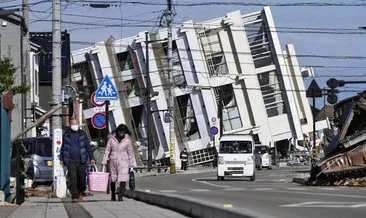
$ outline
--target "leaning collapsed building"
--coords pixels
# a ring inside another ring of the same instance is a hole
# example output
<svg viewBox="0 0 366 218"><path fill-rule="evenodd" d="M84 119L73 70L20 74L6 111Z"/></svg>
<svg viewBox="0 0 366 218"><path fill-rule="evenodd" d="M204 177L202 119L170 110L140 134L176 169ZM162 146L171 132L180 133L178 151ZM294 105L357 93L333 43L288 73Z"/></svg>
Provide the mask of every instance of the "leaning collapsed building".
<svg viewBox="0 0 366 218"><path fill-rule="evenodd" d="M110 120L109 128L113 130L119 123L125 123L132 129L134 138L146 147L146 114L152 113L152 126L149 132L153 137L153 153L156 161L169 156L169 123L165 123L165 114L168 107L168 89L171 88L174 98L174 116L176 140L175 147L175 157L185 146L190 154L190 164L199 164L212 160L214 138L210 135L209 128L213 125L212 118L217 118L219 101L223 104L222 114L223 132L241 134L252 133L258 142L269 145L280 150L286 150L289 144L304 145L304 136L312 131L312 116L310 107L304 91L303 75L311 73L311 69L304 70L300 69L293 45L287 45L286 50L282 52L270 8L266 7L261 11L243 15L238 11L229 13L224 17L198 23L188 21L173 29L173 84L169 84L167 73L167 29L160 29L149 34L149 60L145 60L145 33L141 32L137 36L118 40L110 38L104 42L97 43L93 46L72 52L73 67L72 80L85 95L90 97L105 75L109 76L117 87L119 94L118 101L111 102L109 114ZM84 105L85 127L93 140L101 136L91 123L91 116L100 109L93 106L91 101L87 100ZM149 61L149 68L152 89L156 95L151 98L151 107L147 110L145 106L146 74L145 61ZM179 168L180 163L175 161Z"/></svg>

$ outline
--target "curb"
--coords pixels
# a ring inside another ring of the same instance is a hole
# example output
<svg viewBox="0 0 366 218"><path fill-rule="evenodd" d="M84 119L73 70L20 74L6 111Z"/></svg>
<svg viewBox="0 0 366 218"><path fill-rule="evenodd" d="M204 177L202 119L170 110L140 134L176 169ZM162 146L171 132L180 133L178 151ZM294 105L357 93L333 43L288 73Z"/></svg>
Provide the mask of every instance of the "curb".
<svg viewBox="0 0 366 218"><path fill-rule="evenodd" d="M306 185L309 179L310 178L293 178L292 182L294 183L303 184L301 185Z"/></svg>
<svg viewBox="0 0 366 218"><path fill-rule="evenodd" d="M178 196L171 196L159 194L153 192L133 191L128 191L126 194L127 197L150 204L173 210L175 211L191 217L210 218L255 218L252 216L238 213L227 209L223 209L216 206L207 204L193 200L194 199L188 200L186 196L185 198Z"/></svg>

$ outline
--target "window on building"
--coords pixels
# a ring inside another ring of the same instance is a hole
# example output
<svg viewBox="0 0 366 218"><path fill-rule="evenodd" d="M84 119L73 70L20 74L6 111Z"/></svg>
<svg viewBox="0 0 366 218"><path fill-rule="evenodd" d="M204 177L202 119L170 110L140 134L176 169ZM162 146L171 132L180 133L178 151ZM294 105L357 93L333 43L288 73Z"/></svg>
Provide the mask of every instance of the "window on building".
<svg viewBox="0 0 366 218"><path fill-rule="evenodd" d="M190 97L189 93L188 95L186 95L180 96L176 98L177 100L180 113L180 119L183 126L183 131L185 136L188 140L192 140L199 139L200 135L198 126L194 111Z"/></svg>
<svg viewBox="0 0 366 218"><path fill-rule="evenodd" d="M217 101L218 106L220 102L221 99L222 107L222 115L224 130L228 131L241 128L243 127L241 119L235 97L233 88L231 84L227 84L229 85L226 85L215 88L215 93Z"/></svg>
<svg viewBox="0 0 366 218"><path fill-rule="evenodd" d="M85 94L86 98L85 104L85 108L89 108L94 107L89 96L91 96L94 91L96 91L94 87L95 87L96 84L94 80L93 81L94 75L93 76L91 72L90 69L88 62L85 61L77 64L73 65L73 74L77 74L76 73L80 74L81 79L77 83L78 90L79 90Z"/></svg>
<svg viewBox="0 0 366 218"><path fill-rule="evenodd" d="M185 78L182 66L181 65L180 57L179 55L179 51L175 40L173 40L172 43L172 53L173 71L173 80L175 85L180 86L185 85L187 84ZM164 53L167 57L168 46L167 48L167 42L163 42L162 45L164 49ZM168 66L167 60L165 64L167 68Z"/></svg>
<svg viewBox="0 0 366 218"><path fill-rule="evenodd" d="M274 63L271 50L270 45L268 38L268 34L266 30L265 31L265 26L263 20L259 19L255 21L248 24L245 24L245 29L249 43L251 52L255 67L258 68L274 64Z"/></svg>
<svg viewBox="0 0 366 218"><path fill-rule="evenodd" d="M125 52L118 53L117 56L118 61L120 66L121 72L128 70L130 70L134 68L133 63L131 58L131 54L130 56L129 51L125 51Z"/></svg>
<svg viewBox="0 0 366 218"><path fill-rule="evenodd" d="M271 117L279 115L284 114L286 113L285 106L283 98L283 92L281 89L278 79L277 71L269 71L271 72L267 72L259 74L258 73L258 78L264 102L267 112L268 117Z"/></svg>
<svg viewBox="0 0 366 218"><path fill-rule="evenodd" d="M225 75L229 73L228 70L226 61L224 53L222 48L220 39L219 34L219 30L221 29L214 29L216 30L211 30L199 33L200 40L203 50L205 57L206 62L210 76L214 76Z"/></svg>
<svg viewBox="0 0 366 218"><path fill-rule="evenodd" d="M142 94L144 93L139 93L140 89L139 88L138 83L136 79L132 79L130 80L124 81L125 90L128 97L129 98L131 98L136 97L136 93Z"/></svg>
<svg viewBox="0 0 366 218"><path fill-rule="evenodd" d="M136 140L140 141L142 140L146 143L142 144L145 146L147 142L146 126L143 121L144 116L144 107L141 105L134 107L131 108L132 116L132 122L133 130Z"/></svg>

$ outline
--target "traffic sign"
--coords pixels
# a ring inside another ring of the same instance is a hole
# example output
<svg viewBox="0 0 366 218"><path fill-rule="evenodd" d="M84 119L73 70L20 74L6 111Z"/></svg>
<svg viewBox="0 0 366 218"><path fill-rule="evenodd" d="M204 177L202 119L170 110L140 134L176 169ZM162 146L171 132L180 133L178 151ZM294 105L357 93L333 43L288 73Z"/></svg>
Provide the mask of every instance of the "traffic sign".
<svg viewBox="0 0 366 218"><path fill-rule="evenodd" d="M93 92L91 96L91 100L93 105L96 107L101 107L105 105L106 103L106 101L102 100L97 100L96 97L96 92Z"/></svg>
<svg viewBox="0 0 366 218"><path fill-rule="evenodd" d="M313 97L317 98L322 97L322 91L316 82L315 79L313 79L306 92L306 97Z"/></svg>
<svg viewBox="0 0 366 218"><path fill-rule="evenodd" d="M99 101L107 101L107 100L111 101L118 100L118 92L116 88L113 84L108 76L109 75L106 75L96 91L96 99Z"/></svg>
<svg viewBox="0 0 366 218"><path fill-rule="evenodd" d="M94 114L91 121L92 121L92 124L94 128L99 129L104 129L107 125L106 121L106 117L105 113L101 112L99 112Z"/></svg>
<svg viewBox="0 0 366 218"><path fill-rule="evenodd" d="M212 135L214 136L218 134L218 128L216 126L212 126L210 129L211 136Z"/></svg>

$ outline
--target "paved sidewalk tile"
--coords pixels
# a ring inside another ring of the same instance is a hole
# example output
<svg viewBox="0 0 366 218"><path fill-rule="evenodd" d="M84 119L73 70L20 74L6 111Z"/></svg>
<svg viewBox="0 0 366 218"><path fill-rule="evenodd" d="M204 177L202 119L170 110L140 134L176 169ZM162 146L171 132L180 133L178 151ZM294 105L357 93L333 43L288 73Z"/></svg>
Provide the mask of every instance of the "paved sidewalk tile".
<svg viewBox="0 0 366 218"><path fill-rule="evenodd" d="M53 198L54 199L49 199L45 197L31 197L26 200L20 207L12 213L10 214L9 218L23 218L21 217L34 218L46 217L59 218L68 217L67 213L61 201L61 199Z"/></svg>
<svg viewBox="0 0 366 218"><path fill-rule="evenodd" d="M93 196L84 197L84 201L77 203L90 213L89 214L95 218L169 218L184 218L185 216L179 213L166 209L151 205L128 198L124 198L124 201L120 202L114 202L110 201L110 195L95 192ZM55 198L49 199L45 197L30 197L23 204L13 211L0 210L0 214L7 214L4 216L0 216L1 218L5 217L14 218L64 218L69 217L62 200ZM78 214L70 214L71 217L78 217ZM67 198L66 203L70 205L70 203Z"/></svg>
<svg viewBox="0 0 366 218"><path fill-rule="evenodd" d="M182 218L186 216L176 212L166 209L151 205L128 198L124 198L124 201L120 202L117 201L115 202L110 201L110 195L97 193L92 196L85 198L85 201L80 203L93 217L113 218L117 217L126 218Z"/></svg>
<svg viewBox="0 0 366 218"><path fill-rule="evenodd" d="M18 206L5 206L1 205L0 208L0 217L2 218L9 217L10 214L18 208Z"/></svg>

